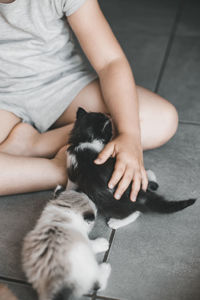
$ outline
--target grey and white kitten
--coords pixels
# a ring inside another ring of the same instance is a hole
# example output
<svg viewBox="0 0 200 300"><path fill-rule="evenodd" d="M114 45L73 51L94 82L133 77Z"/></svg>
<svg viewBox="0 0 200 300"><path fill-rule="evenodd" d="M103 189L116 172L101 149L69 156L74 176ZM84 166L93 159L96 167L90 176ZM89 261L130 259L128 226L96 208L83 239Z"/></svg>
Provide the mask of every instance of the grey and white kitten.
<svg viewBox="0 0 200 300"><path fill-rule="evenodd" d="M44 209L34 229L28 233L24 240L22 255L23 268L28 280L38 292L40 300L65 300L73 297L78 298L94 289L105 289L111 269L110 265L106 263L98 264L94 254L108 250L109 244L107 240L103 238L98 238L95 240L90 240L88 235L92 228L96 217L96 208L94 204L85 194L74 191L65 191L59 194L58 198L50 201Z"/></svg>

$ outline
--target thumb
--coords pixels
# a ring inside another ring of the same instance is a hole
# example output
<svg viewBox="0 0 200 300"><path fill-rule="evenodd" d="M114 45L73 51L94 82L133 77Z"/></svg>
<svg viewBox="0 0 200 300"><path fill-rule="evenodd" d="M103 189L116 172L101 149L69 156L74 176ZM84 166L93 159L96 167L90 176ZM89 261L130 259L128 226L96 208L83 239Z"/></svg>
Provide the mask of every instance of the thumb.
<svg viewBox="0 0 200 300"><path fill-rule="evenodd" d="M110 144L107 144L104 148L99 154L97 158L96 158L94 162L97 164L103 164L113 153L114 149L114 145L112 143L108 143Z"/></svg>

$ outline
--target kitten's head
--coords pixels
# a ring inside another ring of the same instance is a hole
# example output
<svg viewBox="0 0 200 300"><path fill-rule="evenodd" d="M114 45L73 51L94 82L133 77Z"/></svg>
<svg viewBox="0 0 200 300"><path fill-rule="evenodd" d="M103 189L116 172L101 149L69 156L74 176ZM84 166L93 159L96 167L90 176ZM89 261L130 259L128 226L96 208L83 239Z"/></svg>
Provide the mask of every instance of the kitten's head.
<svg viewBox="0 0 200 300"><path fill-rule="evenodd" d="M80 143L87 142L91 142L94 140L100 140L103 144L107 144L110 140L112 137L112 124L110 118L106 115L102 113L88 112L87 112L82 108L79 107L77 111L76 120L73 128L71 134L69 141L69 144L77 145Z"/></svg>
<svg viewBox="0 0 200 300"><path fill-rule="evenodd" d="M97 213L97 210L95 204L90 200L86 194L73 190L64 190L58 195L56 199L55 199L50 202L60 208L64 213L66 210L67 214L70 210L71 214L72 220L75 220L75 218L82 219L83 222L84 220L84 227L87 232L90 232L92 228L94 225Z"/></svg>

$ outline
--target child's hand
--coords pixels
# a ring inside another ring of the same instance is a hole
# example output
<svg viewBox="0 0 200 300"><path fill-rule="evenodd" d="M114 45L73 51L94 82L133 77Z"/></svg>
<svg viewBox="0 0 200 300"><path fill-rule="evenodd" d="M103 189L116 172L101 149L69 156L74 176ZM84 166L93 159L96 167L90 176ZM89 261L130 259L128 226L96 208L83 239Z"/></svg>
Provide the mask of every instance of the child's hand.
<svg viewBox="0 0 200 300"><path fill-rule="evenodd" d="M132 185L132 189L130 197L131 201L135 201L138 193L140 189L147 190L148 181L145 169L143 163L143 153L140 145L134 144L134 139L132 135L126 134L120 134L114 139L105 146L105 147L100 153L95 161L96 164L101 164L105 162L109 157L116 157L116 162L113 174L108 184L109 188L113 188L118 184L117 190L115 192L114 197L119 200L120 198L131 182L133 181Z"/></svg>

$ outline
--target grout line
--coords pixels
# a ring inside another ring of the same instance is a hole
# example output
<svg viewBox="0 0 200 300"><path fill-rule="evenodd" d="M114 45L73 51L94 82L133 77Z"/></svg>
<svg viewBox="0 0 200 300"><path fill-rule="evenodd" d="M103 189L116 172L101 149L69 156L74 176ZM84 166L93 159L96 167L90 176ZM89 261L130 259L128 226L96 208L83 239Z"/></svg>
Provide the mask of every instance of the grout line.
<svg viewBox="0 0 200 300"><path fill-rule="evenodd" d="M28 286L32 286L27 282L22 280L20 280L8 277L0 276L0 280L5 281L9 283L9 282L12 283L16 283Z"/></svg>
<svg viewBox="0 0 200 300"><path fill-rule="evenodd" d="M109 241L109 248L105 253L103 260L103 262L106 262L108 258L109 254L112 244L115 234L115 230L112 230Z"/></svg>
<svg viewBox="0 0 200 300"><path fill-rule="evenodd" d="M200 126L200 122L190 121L185 121L181 120L180 119L179 124L192 125L196 126Z"/></svg>
<svg viewBox="0 0 200 300"><path fill-rule="evenodd" d="M158 92L160 85L164 72L169 56L172 46L175 36L177 29L178 23L179 23L182 12L183 6L183 0L180 0L177 11L175 17L172 27L169 37L169 38L166 49L161 66L160 71L158 75L158 77L154 91L156 93Z"/></svg>
<svg viewBox="0 0 200 300"><path fill-rule="evenodd" d="M105 300L121 300L117 298L112 298L104 296L102 296L92 295L94 296L90 299L92 300L96 300L100 299Z"/></svg>
<svg viewBox="0 0 200 300"><path fill-rule="evenodd" d="M83 296L87 297L92 299L91 300L93 300L94 299L95 300L94 298L94 294L86 294Z"/></svg>
<svg viewBox="0 0 200 300"><path fill-rule="evenodd" d="M121 300L117 298L112 298L101 296L97 296L96 300L97 299L108 300Z"/></svg>
<svg viewBox="0 0 200 300"><path fill-rule="evenodd" d="M22 280L19 280L7 277L1 276L0 277L0 281L3 281L5 283L13 283L27 286L31 287L32 286L28 283ZM91 300L101 299L104 300L119 300L121 299L107 297L101 296L96 296L95 294L93 295L84 295L87 297L91 297Z"/></svg>
<svg viewBox="0 0 200 300"><path fill-rule="evenodd" d="M115 230L112 230L111 235L110 233L109 244L109 248L105 253L103 260L103 262L106 262L111 248L112 244L115 234ZM97 296L97 293L98 291L94 293L91 300L102 299L118 300L119 299L104 298L99 297L101 296Z"/></svg>

